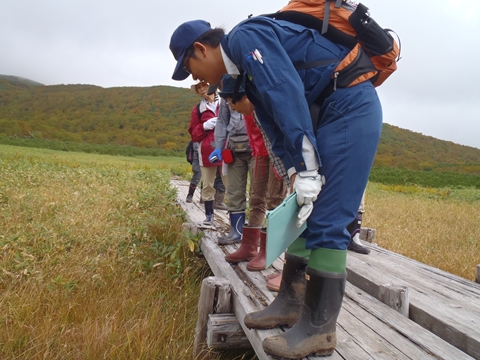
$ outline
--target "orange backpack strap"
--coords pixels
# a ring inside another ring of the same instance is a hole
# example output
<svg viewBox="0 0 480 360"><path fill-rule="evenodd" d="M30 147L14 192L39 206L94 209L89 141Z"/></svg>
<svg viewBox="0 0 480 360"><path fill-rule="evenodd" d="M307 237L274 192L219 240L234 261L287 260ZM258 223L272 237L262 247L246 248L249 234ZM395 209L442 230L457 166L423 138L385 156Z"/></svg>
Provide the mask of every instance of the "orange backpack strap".
<svg viewBox="0 0 480 360"><path fill-rule="evenodd" d="M322 31L325 21L311 14L295 10L287 10L279 12L266 16L274 18L278 20L283 20L287 21L313 29L317 30L318 32ZM352 50L356 45L358 41L352 36L345 32L341 31L334 27L330 26L327 33L323 34L323 36L334 43L342 45Z"/></svg>

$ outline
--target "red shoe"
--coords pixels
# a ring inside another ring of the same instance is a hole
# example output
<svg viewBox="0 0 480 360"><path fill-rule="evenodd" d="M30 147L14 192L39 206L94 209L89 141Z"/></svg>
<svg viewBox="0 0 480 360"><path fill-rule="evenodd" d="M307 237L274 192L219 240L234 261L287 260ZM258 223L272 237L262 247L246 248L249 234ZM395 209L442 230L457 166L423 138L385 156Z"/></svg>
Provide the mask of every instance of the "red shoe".
<svg viewBox="0 0 480 360"><path fill-rule="evenodd" d="M266 265L266 230L262 229L260 233L260 249L257 256L247 263L246 268L250 271L260 271L265 269Z"/></svg>
<svg viewBox="0 0 480 360"><path fill-rule="evenodd" d="M269 280L267 276L267 281L266 285L269 290L278 292L280 288L280 286L282 279L282 272L279 273L275 274L271 274L275 276L271 276Z"/></svg>
<svg viewBox="0 0 480 360"><path fill-rule="evenodd" d="M244 225L243 227L241 243L240 247L233 253L226 255L225 260L230 263L236 264L242 261L248 261L254 258L259 254L257 249L260 233L261 227L251 227Z"/></svg>

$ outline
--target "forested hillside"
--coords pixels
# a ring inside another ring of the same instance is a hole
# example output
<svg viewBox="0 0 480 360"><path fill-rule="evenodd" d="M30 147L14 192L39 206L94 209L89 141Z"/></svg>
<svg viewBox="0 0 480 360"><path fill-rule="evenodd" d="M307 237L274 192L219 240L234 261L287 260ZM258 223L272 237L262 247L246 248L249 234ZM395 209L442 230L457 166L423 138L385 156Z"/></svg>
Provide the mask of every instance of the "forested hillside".
<svg viewBox="0 0 480 360"><path fill-rule="evenodd" d="M4 79L0 79L0 132L9 136L30 137L101 144L114 144L180 150L187 144L189 135L187 130L192 108L200 98L186 89L164 86L103 88L91 85L28 86L24 87L12 85Z"/></svg>
<svg viewBox="0 0 480 360"><path fill-rule="evenodd" d="M189 140L188 125L192 108L201 99L188 89L167 86L106 88L90 85L65 85L45 86L33 81L12 76L0 75L0 133L8 136L46 139L84 143L126 145L144 148L155 148L182 151ZM415 170L452 171L464 173L480 174L480 149L459 145L389 125L385 122L380 144L375 161L375 166L392 167Z"/></svg>

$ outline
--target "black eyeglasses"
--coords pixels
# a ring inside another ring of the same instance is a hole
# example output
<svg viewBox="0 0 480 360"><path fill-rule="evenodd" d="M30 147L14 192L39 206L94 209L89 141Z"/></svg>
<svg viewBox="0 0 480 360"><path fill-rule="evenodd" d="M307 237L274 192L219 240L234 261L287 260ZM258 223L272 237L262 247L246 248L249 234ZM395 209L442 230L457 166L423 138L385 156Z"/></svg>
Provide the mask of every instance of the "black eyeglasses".
<svg viewBox="0 0 480 360"><path fill-rule="evenodd" d="M191 71L188 65L190 58L191 57L187 57L186 60L185 62L184 60L183 68L187 73L191 74Z"/></svg>

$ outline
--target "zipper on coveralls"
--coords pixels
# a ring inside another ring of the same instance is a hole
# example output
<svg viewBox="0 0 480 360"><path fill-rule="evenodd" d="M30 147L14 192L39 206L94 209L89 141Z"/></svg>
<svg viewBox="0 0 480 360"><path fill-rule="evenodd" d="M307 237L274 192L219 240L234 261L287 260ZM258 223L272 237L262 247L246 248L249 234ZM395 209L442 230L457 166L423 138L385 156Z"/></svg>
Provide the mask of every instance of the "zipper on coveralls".
<svg viewBox="0 0 480 360"><path fill-rule="evenodd" d="M334 74L334 78L333 89L335 92L337 88L337 81L339 73L340 72L335 72Z"/></svg>

